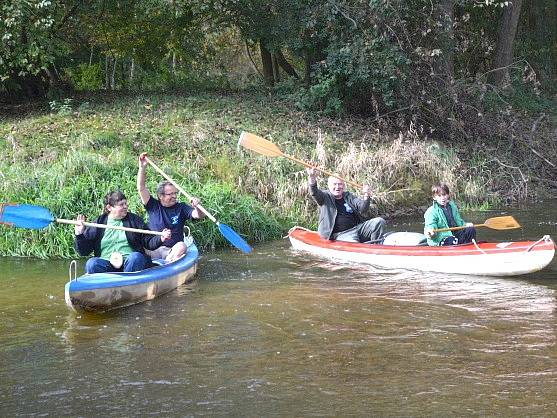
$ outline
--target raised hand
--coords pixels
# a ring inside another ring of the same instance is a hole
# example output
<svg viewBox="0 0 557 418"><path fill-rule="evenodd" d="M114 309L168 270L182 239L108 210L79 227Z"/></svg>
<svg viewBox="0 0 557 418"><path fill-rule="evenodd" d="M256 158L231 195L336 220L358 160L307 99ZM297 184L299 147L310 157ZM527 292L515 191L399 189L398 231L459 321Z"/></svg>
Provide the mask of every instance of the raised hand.
<svg viewBox="0 0 557 418"><path fill-rule="evenodd" d="M366 184L364 184L362 188L362 193L364 197L366 199L370 197L370 189L368 185Z"/></svg>
<svg viewBox="0 0 557 418"><path fill-rule="evenodd" d="M76 219L78 222L78 223L74 228L75 235L79 235L83 234L85 227L83 224L83 223L85 220L85 218L83 214L78 214L80 215L77 215Z"/></svg>
<svg viewBox="0 0 557 418"><path fill-rule="evenodd" d="M310 184L315 184L316 182L316 176L317 170L313 167L306 167L306 171L308 175L308 179Z"/></svg>
<svg viewBox="0 0 557 418"><path fill-rule="evenodd" d="M138 158L139 166L139 168L145 168L148 164L148 162L146 158L147 154L148 153L144 152L140 154Z"/></svg>

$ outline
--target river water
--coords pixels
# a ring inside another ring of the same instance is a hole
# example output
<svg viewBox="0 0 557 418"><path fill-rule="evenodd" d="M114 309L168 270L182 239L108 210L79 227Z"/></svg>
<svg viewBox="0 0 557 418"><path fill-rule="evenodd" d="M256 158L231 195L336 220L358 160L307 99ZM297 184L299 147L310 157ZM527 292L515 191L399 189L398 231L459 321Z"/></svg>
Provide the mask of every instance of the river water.
<svg viewBox="0 0 557 418"><path fill-rule="evenodd" d="M517 278L489 278L400 271L382 271L362 266L336 264L292 251L287 240L257 246L249 257L232 250L203 254L199 263L198 280L152 301L102 315L79 315L66 309L63 292L69 262L0 258L0 416L349 416L557 416L557 261L541 272ZM467 214L467 220L478 222L495 215L512 214L523 224L522 230L498 232L482 229L478 233L479 240L536 239L547 233L557 237L557 206L554 202L530 208ZM420 231L419 220L391 222L391 229Z"/></svg>

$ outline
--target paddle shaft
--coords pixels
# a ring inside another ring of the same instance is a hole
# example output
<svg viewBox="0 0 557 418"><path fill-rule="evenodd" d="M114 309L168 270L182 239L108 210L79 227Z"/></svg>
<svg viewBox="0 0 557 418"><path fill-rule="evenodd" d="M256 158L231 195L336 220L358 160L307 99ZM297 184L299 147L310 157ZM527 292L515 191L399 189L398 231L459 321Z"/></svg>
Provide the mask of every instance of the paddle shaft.
<svg viewBox="0 0 557 418"><path fill-rule="evenodd" d="M487 227L491 229L500 230L504 230L520 228L520 224L511 216L502 216L498 217L489 218L481 224L471 225L474 227ZM433 232L441 232L445 231L458 230L466 228L468 226L458 226L460 227L442 228L433 230Z"/></svg>
<svg viewBox="0 0 557 418"><path fill-rule="evenodd" d="M461 226L457 227L452 227L448 228L434 229L433 232L441 232L450 231L459 230L467 228L467 226ZM471 225L474 227L488 227L490 226L484 223L485 224L477 224Z"/></svg>
<svg viewBox="0 0 557 418"><path fill-rule="evenodd" d="M86 222L82 222L82 224L89 227L93 227L107 229L114 229L131 232L141 233L145 234L158 235L162 236L163 234L162 232L140 229L132 228L113 225L101 224ZM55 219L55 222L65 224L80 225L81 222L75 220L59 219Z"/></svg>
<svg viewBox="0 0 557 418"><path fill-rule="evenodd" d="M243 131L240 136L238 144L258 153L270 157L277 157L281 156L295 162L303 165L309 168L313 168L326 174L337 178L357 188L362 189L363 186L355 182L343 178L334 173L327 171L305 161L290 155L286 154L275 144L255 134Z"/></svg>
<svg viewBox="0 0 557 418"><path fill-rule="evenodd" d="M299 163L309 168L313 168L323 173L328 175L339 179L346 183L351 185L356 188L361 189L363 188L363 185L361 185L355 182L345 179L341 177L337 174L333 173L315 166L295 157L282 153L282 155L286 158Z"/></svg>
<svg viewBox="0 0 557 418"><path fill-rule="evenodd" d="M153 162L149 158L145 156L145 160L160 174L173 185L178 190L184 195L191 201L194 198L184 190L171 178L165 173ZM217 224L218 222L215 217L214 217L204 208L200 205L197 205L196 208L203 212L210 220Z"/></svg>
<svg viewBox="0 0 557 418"><path fill-rule="evenodd" d="M243 131L240 136L238 143L240 145L247 149L251 150L262 155L270 157L284 157L298 163L310 168L313 168L326 174L337 178L348 184L349 184L358 189L363 189L362 185L352 181L343 178L334 173L325 170L290 155L288 155L281 151L279 147L275 144L266 139L255 134ZM402 188L404 189L392 190L378 193L376 196L384 195L397 192L419 190L415 188Z"/></svg>

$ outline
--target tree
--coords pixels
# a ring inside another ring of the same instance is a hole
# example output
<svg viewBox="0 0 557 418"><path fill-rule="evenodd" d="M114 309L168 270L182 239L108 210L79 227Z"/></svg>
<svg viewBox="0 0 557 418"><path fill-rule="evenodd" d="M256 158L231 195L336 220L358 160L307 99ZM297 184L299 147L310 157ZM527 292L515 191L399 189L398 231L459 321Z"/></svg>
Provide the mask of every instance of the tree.
<svg viewBox="0 0 557 418"><path fill-rule="evenodd" d="M509 71L509 67L512 63L513 57L513 47L518 25L522 3L522 0L513 0L504 7L500 26L498 39L495 56L493 63L493 70L491 74L490 81L494 84L498 86L508 83L510 78Z"/></svg>
<svg viewBox="0 0 557 418"><path fill-rule="evenodd" d="M437 6L439 34L438 36L440 53L437 59L435 68L437 73L441 75L442 79L451 82L454 78L454 61L455 45L454 22L454 16L455 0L440 0L438 6Z"/></svg>
<svg viewBox="0 0 557 418"><path fill-rule="evenodd" d="M32 98L44 95L44 83L45 71L54 61L57 55L62 53L62 43L54 37L56 19L62 19L63 9L57 1L37 0L7 0L0 7L0 37L2 41L0 45L0 80L4 89L18 90L28 97Z"/></svg>
<svg viewBox="0 0 557 418"><path fill-rule="evenodd" d="M523 0L522 12L515 44L515 53L524 57L535 71L541 82L551 82L555 80L557 67L557 2L554 0Z"/></svg>
<svg viewBox="0 0 557 418"><path fill-rule="evenodd" d="M315 3L315 0L301 2L296 0L214 0L209 7L214 25L226 25L238 28L246 41L259 45L263 76L266 84L272 86L275 82L280 80L280 69L293 77L298 78L298 74L292 65L286 58L283 50L295 51L292 45L298 41L298 36L302 29L302 24L307 3Z"/></svg>

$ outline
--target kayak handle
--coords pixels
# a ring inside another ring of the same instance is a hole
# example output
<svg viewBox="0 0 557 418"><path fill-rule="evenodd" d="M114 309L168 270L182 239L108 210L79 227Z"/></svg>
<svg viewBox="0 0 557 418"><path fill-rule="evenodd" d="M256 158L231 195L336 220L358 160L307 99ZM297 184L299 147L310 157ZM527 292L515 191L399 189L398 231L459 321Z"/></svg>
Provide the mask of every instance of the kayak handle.
<svg viewBox="0 0 557 418"><path fill-rule="evenodd" d="M481 249L478 245L475 239L472 239L472 242L478 251L485 255L486 255L486 252Z"/></svg>
<svg viewBox="0 0 557 418"><path fill-rule="evenodd" d="M72 260L70 263L69 268L69 272L68 270L69 276L69 281L77 280L77 264L76 260Z"/></svg>
<svg viewBox="0 0 557 418"><path fill-rule="evenodd" d="M543 241L544 242L546 243L550 241L551 239L549 235L544 235L544 236L535 242L527 248L524 252L526 253L531 251L531 249ZM555 246L555 243L554 244Z"/></svg>

